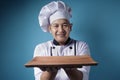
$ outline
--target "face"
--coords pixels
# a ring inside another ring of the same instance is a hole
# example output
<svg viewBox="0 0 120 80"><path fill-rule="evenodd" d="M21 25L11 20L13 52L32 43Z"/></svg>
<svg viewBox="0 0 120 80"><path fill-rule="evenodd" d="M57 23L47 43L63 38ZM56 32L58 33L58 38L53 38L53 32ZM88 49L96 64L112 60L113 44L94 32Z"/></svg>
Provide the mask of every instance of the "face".
<svg viewBox="0 0 120 80"><path fill-rule="evenodd" d="M68 38L71 30L72 25L70 24L68 20L64 19L58 19L54 21L53 21L51 25L49 26L49 30L53 36L56 41L60 44L63 45L61 44L65 45L64 44Z"/></svg>

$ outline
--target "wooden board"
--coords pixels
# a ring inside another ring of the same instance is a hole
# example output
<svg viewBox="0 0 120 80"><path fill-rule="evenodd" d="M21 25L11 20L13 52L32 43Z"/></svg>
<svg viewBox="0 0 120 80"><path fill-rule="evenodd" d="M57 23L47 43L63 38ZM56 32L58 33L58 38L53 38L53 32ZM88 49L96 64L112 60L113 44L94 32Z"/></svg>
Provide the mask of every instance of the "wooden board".
<svg viewBox="0 0 120 80"><path fill-rule="evenodd" d="M38 56L33 58L33 59L24 65L27 67L70 67L68 68L72 67L76 67L89 66L97 65L98 63L94 61L91 57L87 55L82 55L84 56Z"/></svg>

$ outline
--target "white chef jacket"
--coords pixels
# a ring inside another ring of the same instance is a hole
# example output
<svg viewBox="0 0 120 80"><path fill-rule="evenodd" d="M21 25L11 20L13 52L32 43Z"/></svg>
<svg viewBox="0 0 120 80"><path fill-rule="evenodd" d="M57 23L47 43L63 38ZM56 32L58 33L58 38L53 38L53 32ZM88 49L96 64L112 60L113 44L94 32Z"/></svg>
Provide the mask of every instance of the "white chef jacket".
<svg viewBox="0 0 120 80"><path fill-rule="evenodd" d="M88 45L84 42L71 39L70 39L68 43L67 44L63 46L54 44L55 41L52 40L47 42L43 43L37 45L34 51L34 57L39 56L70 56L85 55L90 55L90 53ZM62 69L59 69L55 78L55 80L70 80L66 73L65 73L64 69L60 68ZM90 66L84 66L81 68L76 68L80 71L82 71L83 75L83 80L88 80L89 78L89 76ZM39 68L35 67L34 70L34 72L35 80L40 80L40 77L43 71Z"/></svg>

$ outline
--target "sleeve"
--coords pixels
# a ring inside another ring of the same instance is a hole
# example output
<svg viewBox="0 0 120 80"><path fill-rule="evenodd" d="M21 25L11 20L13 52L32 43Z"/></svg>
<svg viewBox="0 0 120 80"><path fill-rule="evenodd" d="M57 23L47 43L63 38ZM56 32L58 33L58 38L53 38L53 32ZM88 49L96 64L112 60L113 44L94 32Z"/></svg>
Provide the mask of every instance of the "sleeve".
<svg viewBox="0 0 120 80"><path fill-rule="evenodd" d="M39 53L43 53L40 51L44 51L42 49L44 48L40 45L37 45L35 48L33 57L40 56L44 55ZM40 80L40 77L42 73L42 70L40 68L36 67L34 67L34 74L35 80Z"/></svg>
<svg viewBox="0 0 120 80"><path fill-rule="evenodd" d="M78 51L78 55L90 55L90 51L88 45L84 42L79 42L77 46ZM89 78L90 66L84 66L81 68L76 68L83 73L83 80L88 80Z"/></svg>

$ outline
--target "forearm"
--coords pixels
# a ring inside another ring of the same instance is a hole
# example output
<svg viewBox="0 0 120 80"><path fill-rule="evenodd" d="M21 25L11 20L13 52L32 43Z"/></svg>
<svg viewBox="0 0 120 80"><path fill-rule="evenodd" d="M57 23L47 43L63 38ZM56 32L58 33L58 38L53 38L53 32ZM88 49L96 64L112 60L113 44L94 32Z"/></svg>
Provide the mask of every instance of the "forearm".
<svg viewBox="0 0 120 80"><path fill-rule="evenodd" d="M65 69L65 71L70 79L71 80L82 80L83 78L83 73L75 68L69 70Z"/></svg>
<svg viewBox="0 0 120 80"><path fill-rule="evenodd" d="M54 80L57 73L58 72L54 72L44 71L40 77L40 80Z"/></svg>

